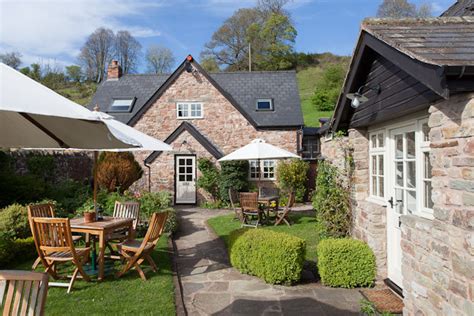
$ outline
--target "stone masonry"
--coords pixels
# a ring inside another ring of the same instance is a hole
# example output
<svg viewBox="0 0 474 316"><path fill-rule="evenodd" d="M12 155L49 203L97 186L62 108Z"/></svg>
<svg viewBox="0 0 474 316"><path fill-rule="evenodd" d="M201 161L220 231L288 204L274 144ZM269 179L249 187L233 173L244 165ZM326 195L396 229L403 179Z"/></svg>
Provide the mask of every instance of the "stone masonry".
<svg viewBox="0 0 474 316"><path fill-rule="evenodd" d="M403 255L402 270L404 282L405 306L405 315L474 315L474 142L474 94L464 94L436 104L430 107L429 127L430 125L431 154L434 212L434 219L430 220L408 215L402 217L402 243Z"/></svg>
<svg viewBox="0 0 474 316"><path fill-rule="evenodd" d="M176 118L176 101L194 101L203 103L204 119L187 120L225 155L247 144L256 138L261 138L272 144L296 153L297 147L297 130L257 130L206 78L198 73L183 72L175 81L143 115L134 127L147 134L162 140L166 139L184 120ZM165 190L174 192L174 160L175 154L195 154L197 158L205 157L215 160L190 134L184 132L171 145L175 151L161 154L151 165L151 175L152 191ZM148 169L144 167L144 175L140 183L144 188L148 178ZM140 163L145 159L148 153L138 153L137 159ZM198 200L205 200L205 192L198 192Z"/></svg>

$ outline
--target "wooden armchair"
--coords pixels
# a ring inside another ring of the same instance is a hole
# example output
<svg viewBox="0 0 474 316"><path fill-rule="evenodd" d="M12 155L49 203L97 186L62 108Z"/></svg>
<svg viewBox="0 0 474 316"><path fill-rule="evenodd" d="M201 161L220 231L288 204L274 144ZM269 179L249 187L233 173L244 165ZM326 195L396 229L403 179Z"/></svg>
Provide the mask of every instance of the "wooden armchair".
<svg viewBox="0 0 474 316"><path fill-rule="evenodd" d="M68 294L71 290L79 272L85 281L90 281L90 279L83 269L82 265L86 262L89 256L90 247L80 248L75 248L72 237L69 219L65 218L45 218L33 217L30 221L32 226L34 241L42 263L46 268L45 272L49 273L54 279L58 279L59 277L55 266L59 263L71 262L76 266L69 284L61 283L50 283L51 286L55 286L68 287Z"/></svg>
<svg viewBox="0 0 474 316"><path fill-rule="evenodd" d="M48 275L45 273L39 273L26 271L12 270L0 270L0 306L3 307L2 315L19 315L23 316L30 315L44 315L44 308L46 300L48 287Z"/></svg>
<svg viewBox="0 0 474 316"><path fill-rule="evenodd" d="M242 221L242 214L241 209L237 206L238 198L238 193L235 189L231 188L229 188L228 192L230 204L231 204L231 208L233 209L235 214L234 219L236 219L240 221Z"/></svg>
<svg viewBox="0 0 474 316"><path fill-rule="evenodd" d="M54 218L55 217L54 204L45 203L45 204L28 205L27 207L28 213L28 217L30 224L31 231L33 232L32 224L31 222L31 218L36 217L50 218ZM35 270L41 261L40 257L38 255L38 257L35 261L32 266L32 269ZM75 242L81 239L83 237L79 235L73 235L73 241Z"/></svg>
<svg viewBox="0 0 474 316"><path fill-rule="evenodd" d="M161 213L153 213L153 214L149 222L149 226L146 234L142 241L131 239L117 245L117 247L120 253L127 261L122 270L116 276L120 277L134 267L144 281L146 281L146 276L140 266L146 259L154 272L157 272L157 267L150 255L153 251L159 239L163 232L168 214L166 211Z"/></svg>
<svg viewBox="0 0 474 316"><path fill-rule="evenodd" d="M240 195L240 204L242 215L242 227L257 227L260 223L261 217L261 213L259 209L258 198L258 193L256 192L248 193L250 192L241 192ZM252 219L256 217L256 219L252 224Z"/></svg>
<svg viewBox="0 0 474 316"><path fill-rule="evenodd" d="M295 202L295 194L294 192L290 192L288 199L287 205L283 208L279 208L277 212L276 213L276 217L275 226L279 225L281 222L285 222L288 226L291 226L290 221L289 214Z"/></svg>

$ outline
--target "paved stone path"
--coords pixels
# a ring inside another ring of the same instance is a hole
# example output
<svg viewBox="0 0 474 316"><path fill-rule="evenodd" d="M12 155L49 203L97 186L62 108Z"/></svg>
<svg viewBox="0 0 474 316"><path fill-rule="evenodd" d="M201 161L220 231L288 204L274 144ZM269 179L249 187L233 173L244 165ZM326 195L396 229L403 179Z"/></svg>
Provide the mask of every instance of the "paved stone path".
<svg viewBox="0 0 474 316"><path fill-rule="evenodd" d="M185 309L189 315L329 315L359 315L359 301L361 297L357 290L336 289L324 287L317 283L304 284L290 287L269 285L257 278L242 274L230 266L224 243L207 227L206 222L208 218L229 213L225 210L209 210L194 208L182 208L177 211L181 227L175 239L176 248L175 259L182 288Z"/></svg>

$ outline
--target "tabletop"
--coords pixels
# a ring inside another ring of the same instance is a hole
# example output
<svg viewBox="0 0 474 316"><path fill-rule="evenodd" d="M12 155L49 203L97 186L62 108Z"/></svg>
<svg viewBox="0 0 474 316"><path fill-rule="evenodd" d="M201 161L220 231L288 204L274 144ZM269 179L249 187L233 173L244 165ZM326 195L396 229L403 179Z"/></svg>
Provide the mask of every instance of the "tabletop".
<svg viewBox="0 0 474 316"><path fill-rule="evenodd" d="M87 223L84 222L84 217L75 218L70 220L70 225L73 230L75 228L78 229L105 230L117 227L125 226L129 225L133 222L133 218L119 218L104 216L103 219L104 220Z"/></svg>

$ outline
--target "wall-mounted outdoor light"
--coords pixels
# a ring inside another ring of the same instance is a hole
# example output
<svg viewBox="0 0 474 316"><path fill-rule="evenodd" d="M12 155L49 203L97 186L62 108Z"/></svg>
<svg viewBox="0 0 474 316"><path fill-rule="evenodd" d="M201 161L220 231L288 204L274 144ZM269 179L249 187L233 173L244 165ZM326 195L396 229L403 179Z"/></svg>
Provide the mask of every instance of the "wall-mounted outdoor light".
<svg viewBox="0 0 474 316"><path fill-rule="evenodd" d="M373 90L378 94L380 93L381 89L380 85L376 84L378 85L372 86L368 86L364 85L359 88L357 92L353 93L349 93L345 96L348 96L346 97L352 100L351 105L355 109L359 107L359 105L370 100L365 96L364 95L364 88L367 88L367 90Z"/></svg>

